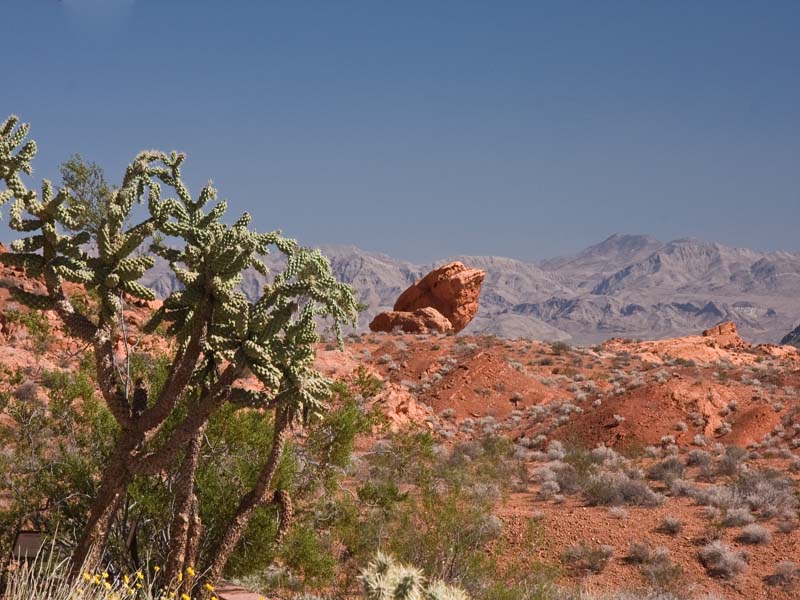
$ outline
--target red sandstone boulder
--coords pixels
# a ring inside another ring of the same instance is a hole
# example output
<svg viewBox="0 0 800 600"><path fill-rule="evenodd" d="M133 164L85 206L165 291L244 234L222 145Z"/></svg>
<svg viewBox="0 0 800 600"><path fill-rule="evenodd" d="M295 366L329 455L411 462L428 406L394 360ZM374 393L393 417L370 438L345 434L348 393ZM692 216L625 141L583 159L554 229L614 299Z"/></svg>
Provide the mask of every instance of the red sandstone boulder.
<svg viewBox="0 0 800 600"><path fill-rule="evenodd" d="M739 335L735 323L728 321L719 324L702 332L703 337L707 337L712 338L715 343L720 346L725 348L732 347L744 347L746 344Z"/></svg>
<svg viewBox="0 0 800 600"><path fill-rule="evenodd" d="M430 331L445 332L452 330L454 326L440 312L433 308L427 307L412 311L390 311L379 313L368 326L373 331L391 332L398 329L406 333L426 333Z"/></svg>
<svg viewBox="0 0 800 600"><path fill-rule="evenodd" d="M433 307L452 324L455 333L464 329L474 317L477 312L481 286L485 277L485 272L479 269L469 269L459 262L452 262L432 271L401 294L394 305L394 310L412 312L422 308Z"/></svg>

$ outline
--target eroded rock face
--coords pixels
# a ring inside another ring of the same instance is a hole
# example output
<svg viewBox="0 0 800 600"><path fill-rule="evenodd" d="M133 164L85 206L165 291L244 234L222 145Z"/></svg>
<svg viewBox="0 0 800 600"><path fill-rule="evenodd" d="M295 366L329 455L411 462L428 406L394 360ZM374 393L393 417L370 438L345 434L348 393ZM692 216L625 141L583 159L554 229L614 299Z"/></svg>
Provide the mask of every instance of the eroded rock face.
<svg viewBox="0 0 800 600"><path fill-rule="evenodd" d="M449 320L434 308L427 307L412 311L388 311L378 314L369 325L372 331L391 332L398 329L406 333L427 333L431 331L436 331L442 333L450 331L454 328Z"/></svg>
<svg viewBox="0 0 800 600"><path fill-rule="evenodd" d="M433 270L423 278L407 289L399 296L394 306L394 310L412 312L422 308L432 307L444 316L452 325L454 332L463 330L474 317L478 310L478 300L482 284L486 274L483 270L469 268L458 262L453 262Z"/></svg>
<svg viewBox="0 0 800 600"><path fill-rule="evenodd" d="M708 337L713 339L720 347L741 347L746 345L739 335L735 323L728 321L719 324L702 332L703 337Z"/></svg>
<svg viewBox="0 0 800 600"><path fill-rule="evenodd" d="M781 344L788 345L792 345L800 349L800 324L799 326L788 334L781 340Z"/></svg>

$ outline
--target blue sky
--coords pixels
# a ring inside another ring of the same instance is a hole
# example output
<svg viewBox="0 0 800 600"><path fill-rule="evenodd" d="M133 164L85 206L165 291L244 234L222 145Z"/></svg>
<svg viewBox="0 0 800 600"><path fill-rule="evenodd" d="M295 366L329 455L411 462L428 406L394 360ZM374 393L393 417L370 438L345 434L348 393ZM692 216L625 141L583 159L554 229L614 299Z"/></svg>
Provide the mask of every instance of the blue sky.
<svg viewBox="0 0 800 600"><path fill-rule="evenodd" d="M414 261L459 254L492 254L534 259L572 252L616 232L645 233L664 239L692 236L732 245L800 251L800 2L688 1L423 2L127 0L3 0L0 23L6 59L0 93L0 114L16 113L32 124L40 149L36 176L56 178L58 164L75 151L103 165L114 182L137 150L153 147L188 152L185 176L194 189L212 178L234 213L250 211L259 230L277 228L307 244L349 243Z"/></svg>

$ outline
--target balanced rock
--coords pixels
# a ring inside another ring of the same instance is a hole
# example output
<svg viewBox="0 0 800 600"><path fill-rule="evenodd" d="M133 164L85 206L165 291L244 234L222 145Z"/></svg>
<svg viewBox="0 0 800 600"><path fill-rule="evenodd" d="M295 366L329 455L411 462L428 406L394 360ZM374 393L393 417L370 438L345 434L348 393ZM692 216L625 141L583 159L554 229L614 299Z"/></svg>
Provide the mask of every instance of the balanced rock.
<svg viewBox="0 0 800 600"><path fill-rule="evenodd" d="M436 331L441 333L451 331L453 327L449 320L434 308L426 307L413 311L388 311L380 313L373 319L369 326L372 331L391 332L398 329L406 333L427 333L431 331Z"/></svg>
<svg viewBox="0 0 800 600"><path fill-rule="evenodd" d="M432 271L407 289L399 296L394 306L394 310L412 312L421 308L432 307L444 316L452 325L454 332L463 330L474 317L478 310L478 300L485 274L483 270L467 268L461 262L452 262Z"/></svg>
<svg viewBox="0 0 800 600"><path fill-rule="evenodd" d="M718 346L726 348L733 347L744 347L746 344L739 335L735 324L729 320L704 331L702 335L713 339Z"/></svg>

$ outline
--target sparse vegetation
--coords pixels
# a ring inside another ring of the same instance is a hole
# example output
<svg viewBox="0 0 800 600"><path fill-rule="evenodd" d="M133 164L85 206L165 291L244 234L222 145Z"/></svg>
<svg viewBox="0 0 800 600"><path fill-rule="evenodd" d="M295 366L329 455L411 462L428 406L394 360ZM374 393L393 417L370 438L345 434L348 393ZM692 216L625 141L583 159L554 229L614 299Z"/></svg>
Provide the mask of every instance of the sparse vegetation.
<svg viewBox="0 0 800 600"><path fill-rule="evenodd" d="M724 578L731 578L740 573L746 568L747 563L743 554L735 551L720 541L715 541L708 544L701 549L699 553L700 561L709 573L714 576Z"/></svg>
<svg viewBox="0 0 800 600"><path fill-rule="evenodd" d="M567 549L562 555L562 561L571 568L578 571L585 571L597 574L604 570L613 555L613 547L606 545L594 545L582 542Z"/></svg>

